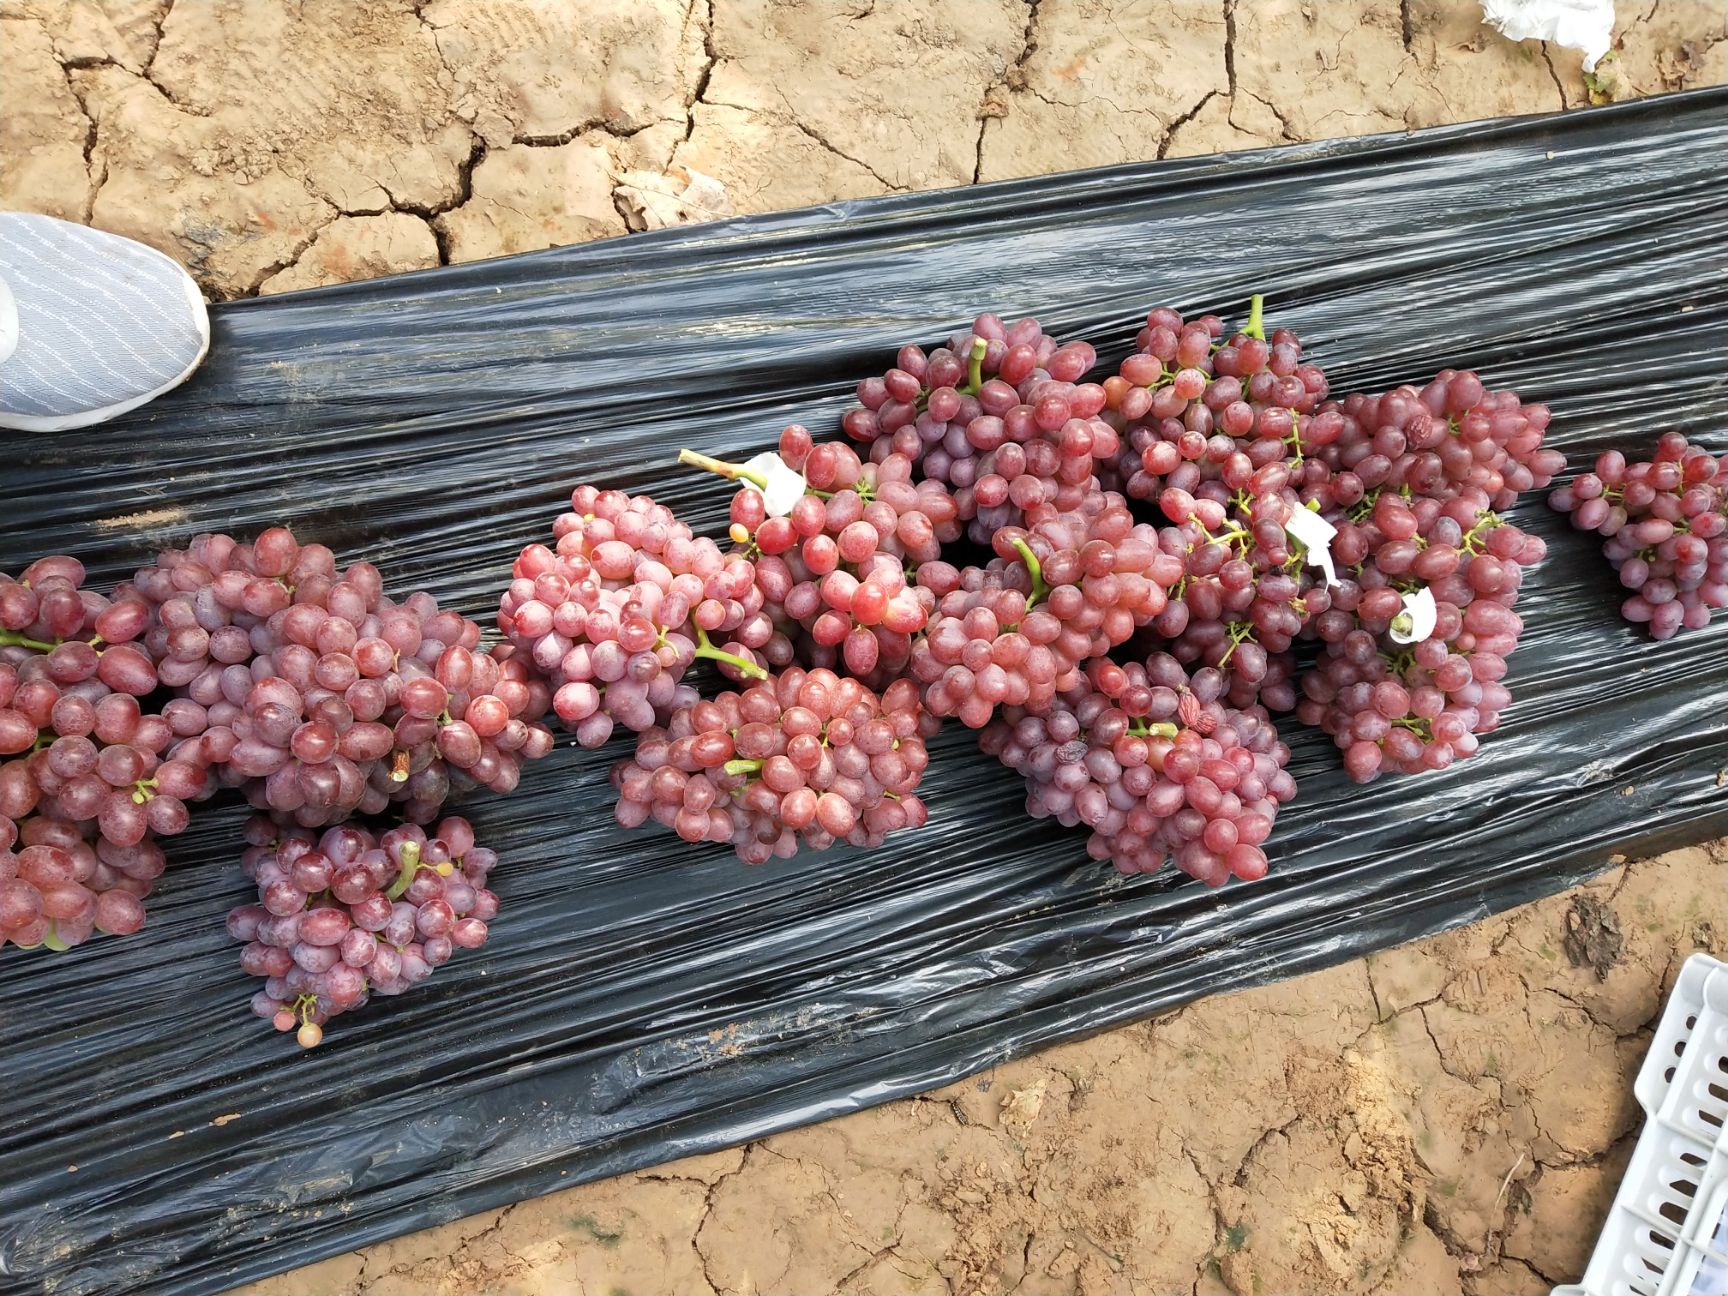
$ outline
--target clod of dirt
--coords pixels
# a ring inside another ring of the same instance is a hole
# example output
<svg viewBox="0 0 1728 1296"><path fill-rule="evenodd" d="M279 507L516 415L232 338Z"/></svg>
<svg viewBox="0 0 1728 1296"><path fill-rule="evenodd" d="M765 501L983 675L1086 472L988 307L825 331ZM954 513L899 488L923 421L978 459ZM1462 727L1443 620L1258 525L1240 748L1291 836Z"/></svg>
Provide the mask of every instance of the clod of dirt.
<svg viewBox="0 0 1728 1296"><path fill-rule="evenodd" d="M1607 980L1609 970L1620 958L1624 944L1618 917L1612 909L1588 894L1580 894L1573 901L1566 915L1562 947L1573 967L1591 967L1599 981Z"/></svg>
<svg viewBox="0 0 1728 1296"><path fill-rule="evenodd" d="M324 227L294 264L265 280L258 288L261 296L427 268L440 264L438 246L429 226L421 217L401 212L387 212L376 215L341 217Z"/></svg>
<svg viewBox="0 0 1728 1296"><path fill-rule="evenodd" d="M1005 1125L1025 1128L1036 1121L1043 1105L1048 1082L1041 1080L1030 1086L1010 1091L1000 1110L1000 1120Z"/></svg>
<svg viewBox="0 0 1728 1296"><path fill-rule="evenodd" d="M712 220L734 214L734 208L724 186L717 179L676 163L663 172L644 170L625 171L620 177L614 195L615 204L632 232Z"/></svg>

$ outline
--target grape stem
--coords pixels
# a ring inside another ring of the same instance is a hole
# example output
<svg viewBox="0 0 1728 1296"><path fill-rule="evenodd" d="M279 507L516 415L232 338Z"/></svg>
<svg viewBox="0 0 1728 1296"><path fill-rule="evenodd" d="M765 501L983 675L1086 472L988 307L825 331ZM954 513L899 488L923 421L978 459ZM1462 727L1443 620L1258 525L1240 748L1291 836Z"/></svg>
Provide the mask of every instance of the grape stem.
<svg viewBox="0 0 1728 1296"><path fill-rule="evenodd" d="M1301 442L1299 419L1298 411L1292 408L1288 410L1291 420L1291 431L1284 439L1284 444L1294 449L1294 459L1289 461L1299 466L1304 463L1304 455Z"/></svg>
<svg viewBox="0 0 1728 1296"><path fill-rule="evenodd" d="M392 901L399 899L408 888L421 863L421 849L418 843L410 839L403 844L400 853L400 869L398 877L386 892L386 898Z"/></svg>
<svg viewBox="0 0 1728 1296"><path fill-rule="evenodd" d="M411 840L403 844L401 853L402 865L397 879L385 894L387 899L396 900L407 890L417 872L422 869L431 869L443 877L452 876L455 866L447 861L437 865L424 862L421 858L421 847Z"/></svg>
<svg viewBox="0 0 1728 1296"><path fill-rule="evenodd" d="M960 391L960 395L976 395L983 385L982 366L987 350L987 343L984 338L974 337L968 364L968 379L966 387Z"/></svg>
<svg viewBox="0 0 1728 1296"><path fill-rule="evenodd" d="M1242 331L1246 335L1261 341L1265 340L1263 317L1264 298L1262 294L1253 294L1250 299L1250 312L1248 320Z"/></svg>
<svg viewBox="0 0 1728 1296"><path fill-rule="evenodd" d="M1381 653L1380 655L1394 674L1402 678L1416 665L1413 651L1406 649L1391 655Z"/></svg>
<svg viewBox="0 0 1728 1296"><path fill-rule="evenodd" d="M1347 511L1351 521L1359 524L1365 522L1371 515L1381 493L1381 488L1377 487L1365 493L1362 499Z"/></svg>
<svg viewBox="0 0 1728 1296"><path fill-rule="evenodd" d="M1025 564L1031 579L1032 588L1026 602L1028 612L1048 595L1049 590L1042 576L1041 564L1024 539L1015 536L1011 543Z"/></svg>
<svg viewBox="0 0 1728 1296"><path fill-rule="evenodd" d="M967 383L954 389L959 396L976 396L983 384L982 366L988 347L987 342L983 338L974 337L968 360L968 379ZM928 408L928 400L932 389L926 387L921 389L914 405L920 414Z"/></svg>
<svg viewBox="0 0 1728 1296"><path fill-rule="evenodd" d="M734 464L704 455L689 449L682 449L677 460L681 464L696 467L728 479L744 480L766 491L768 481L765 475L740 465Z"/></svg>
<svg viewBox="0 0 1728 1296"><path fill-rule="evenodd" d="M678 463L703 469L730 480L740 480L750 483L765 492L768 488L767 475L740 465L717 459L686 448L679 452ZM805 492L821 499L830 499L833 493L813 489L806 485Z"/></svg>
<svg viewBox="0 0 1728 1296"><path fill-rule="evenodd" d="M734 759L726 762L722 767L723 773L729 776L749 776L759 773L763 764L762 760L744 759Z"/></svg>
<svg viewBox="0 0 1728 1296"><path fill-rule="evenodd" d="M1432 742L1432 733L1429 720L1425 717L1402 717L1391 722L1395 726L1406 728L1425 741Z"/></svg>
<svg viewBox="0 0 1728 1296"><path fill-rule="evenodd" d="M708 659L732 665L748 678L757 679L766 679L769 673L757 664L743 657L714 647L704 629L697 625L698 646L694 653L695 657Z"/></svg>
<svg viewBox="0 0 1728 1296"><path fill-rule="evenodd" d="M22 631L0 630L0 646L20 646L42 652L51 652L59 645L25 637Z"/></svg>
<svg viewBox="0 0 1728 1296"><path fill-rule="evenodd" d="M1463 551L1473 555L1481 553L1484 547L1484 542L1481 538L1485 533L1503 525L1503 519L1490 510L1478 513L1478 521L1464 537L1460 547Z"/></svg>
<svg viewBox="0 0 1728 1296"><path fill-rule="evenodd" d="M389 777L392 783L403 783L409 778L410 755L406 750L400 750L394 753Z"/></svg>
<svg viewBox="0 0 1728 1296"><path fill-rule="evenodd" d="M1148 724L1138 721L1130 724L1127 732L1135 737L1174 739L1179 735L1177 725L1166 722Z"/></svg>
<svg viewBox="0 0 1728 1296"><path fill-rule="evenodd" d="M1230 640L1230 646L1222 655L1217 665L1220 670L1227 664L1236 649L1243 642L1253 638L1253 625L1248 622L1230 622L1228 630L1228 636Z"/></svg>
<svg viewBox="0 0 1728 1296"><path fill-rule="evenodd" d="M141 805L153 799L155 792L159 785L157 779L140 779L135 782L131 798L134 803Z"/></svg>

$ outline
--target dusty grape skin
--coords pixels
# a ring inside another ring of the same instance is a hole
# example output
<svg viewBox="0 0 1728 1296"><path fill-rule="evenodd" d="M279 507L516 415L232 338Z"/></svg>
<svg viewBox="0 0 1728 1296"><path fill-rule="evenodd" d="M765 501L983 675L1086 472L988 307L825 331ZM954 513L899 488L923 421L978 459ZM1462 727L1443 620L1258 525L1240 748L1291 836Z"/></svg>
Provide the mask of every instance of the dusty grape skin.
<svg viewBox="0 0 1728 1296"><path fill-rule="evenodd" d="M1715 612L1728 606L1728 454L1717 459L1676 432L1663 435L1652 460L1631 462L1619 451L1604 452L1589 471L1551 494L1550 503L1569 515L1574 527L1604 536L1603 550L1627 592L1621 613L1629 622L1646 626L1651 637L1662 641L1688 629L1704 629Z"/></svg>
<svg viewBox="0 0 1728 1296"><path fill-rule="evenodd" d="M188 819L182 798L201 791L203 772L181 763L162 764L174 727L158 715L145 713L138 702L158 689L157 662L145 642L153 624L153 605L125 584L108 597L82 587L84 568L71 557L55 556L33 562L17 579L0 572L0 748L0 945L63 947L80 944L94 933L132 934L146 921L143 902L164 865L157 839L182 832Z"/></svg>
<svg viewBox="0 0 1728 1296"><path fill-rule="evenodd" d="M483 885L497 857L474 843L473 829L464 818L448 817L425 829L409 824L379 835L353 825L334 826L318 837L310 827L282 827L261 816L249 826L248 838L265 842L245 849L241 867L258 887L259 901L234 908L228 918L228 934L245 943L239 959L248 974L266 977L265 988L254 998L253 1011L266 1019L289 1013L289 1027L304 1021L323 1027L333 1018L364 1005L372 995L398 996L421 982L458 949L476 949L487 940L487 924L498 912L497 897ZM289 879L328 881L334 889L300 890ZM340 868L308 867L308 861L344 860ZM373 859L381 866L371 874L362 864ZM268 896L288 899L293 903L281 906Z"/></svg>
<svg viewBox="0 0 1728 1296"><path fill-rule="evenodd" d="M655 727L640 735L635 756L614 765L611 778L620 795L614 811L620 825L636 828L652 819L689 841L728 843L747 864L793 856L800 848L824 850L841 840L860 847L877 846L892 832L923 826L927 812L916 791L929 758L923 742L937 724L920 706L917 688L908 680L895 681L880 698L857 681L823 669L792 668L745 689L674 711L665 728Z"/></svg>
<svg viewBox="0 0 1728 1296"><path fill-rule="evenodd" d="M1190 675L1174 657L1156 652L1143 664L1094 659L1079 682L1057 696L1042 715L1010 707L980 735L980 747L1026 778L1028 813L1088 829L1087 853L1127 873L1154 872L1168 862L1210 886L1221 885L1232 876L1249 881L1264 875L1268 860L1262 847L1275 822L1278 805L1294 797L1295 783L1284 770L1289 754L1263 707L1233 708L1221 700L1224 675L1208 667Z"/></svg>
<svg viewBox="0 0 1728 1296"><path fill-rule="evenodd" d="M253 805L288 823L319 827L358 813L378 813L391 804L422 819L434 816L451 789L483 784L498 792L515 787L521 762L550 750L550 733L506 752L490 739L474 740L465 714L502 712L536 729L550 699L548 687L506 646L480 652L481 628L421 591L392 601L376 569L363 561L340 570L327 547L298 541L278 526L248 544L223 535L198 535L184 551L166 551L135 575L131 587L155 606L162 626L196 626L209 636L204 656L184 654L162 676L182 705L173 756L210 771L206 793L237 786ZM202 708L204 730L196 729L188 706ZM167 637L153 630L145 639L170 648Z"/></svg>

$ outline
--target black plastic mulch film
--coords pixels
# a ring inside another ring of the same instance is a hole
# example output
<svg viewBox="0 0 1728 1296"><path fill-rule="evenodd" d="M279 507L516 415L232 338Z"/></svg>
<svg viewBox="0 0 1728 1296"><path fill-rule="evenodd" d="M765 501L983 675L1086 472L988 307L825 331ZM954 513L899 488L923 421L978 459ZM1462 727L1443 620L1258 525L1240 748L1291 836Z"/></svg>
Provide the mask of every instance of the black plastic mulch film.
<svg viewBox="0 0 1728 1296"><path fill-rule="evenodd" d="M1728 618L1659 646L1617 617L1618 588L1598 549L1532 494L1512 514L1551 544L1520 605L1529 629L1509 674L1516 703L1477 757L1441 773L1351 786L1328 742L1289 721L1300 795L1278 820L1268 880L1212 891L1172 873L1129 881L1087 860L1079 834L1025 818L1020 785L952 722L932 753L929 827L874 852L837 851L748 869L723 850L613 826L605 752L559 747L511 797L477 801L472 817L502 855L495 935L407 997L340 1018L310 1054L252 1017L223 912L242 898L236 806L204 812L177 841L146 932L51 957L8 950L0 958L0 1284L5 1293L207 1293L475 1211L909 1095L1041 1046L1173 1008L1198 996L1311 970L1504 909L1588 878L1615 852L1638 856L1728 831ZM1075 174L744 219L220 308L210 360L187 387L117 425L54 436L10 434L0 464L0 570L67 550L108 580L203 528L248 535L276 522L381 567L393 592L423 587L485 620L519 546L544 535L577 480L651 493L712 535L723 530L727 488L672 463L681 443L722 454L762 449L793 418L829 431L859 377L885 369L902 341L941 339L981 309L1037 316L1058 335L1091 338L1113 365L1154 304L1241 318L1250 292L1267 293L1269 324L1295 327L1338 391L1383 389L1457 364L1554 406L1552 441L1579 465L1606 446L1646 452L1669 427L1728 452L1728 90L1565 115Z"/></svg>

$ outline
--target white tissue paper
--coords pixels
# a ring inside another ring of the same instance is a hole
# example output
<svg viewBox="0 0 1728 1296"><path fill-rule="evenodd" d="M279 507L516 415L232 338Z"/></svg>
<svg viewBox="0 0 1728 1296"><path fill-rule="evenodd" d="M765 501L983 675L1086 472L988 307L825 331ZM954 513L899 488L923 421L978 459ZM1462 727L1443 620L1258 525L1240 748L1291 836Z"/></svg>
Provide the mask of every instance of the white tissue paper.
<svg viewBox="0 0 1728 1296"><path fill-rule="evenodd" d="M1584 71L1591 71L1610 48L1615 15L1612 0L1480 0L1485 20L1511 40L1540 39L1581 51L1584 55Z"/></svg>
<svg viewBox="0 0 1728 1296"><path fill-rule="evenodd" d="M750 459L742 466L745 472L763 477L766 486L760 486L740 473L739 478L746 487L763 496L765 510L768 516L781 517L788 515L799 499L807 492L806 479L790 467L774 452L765 452Z"/></svg>

